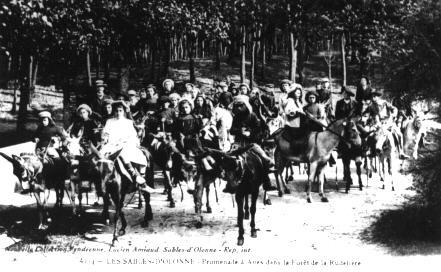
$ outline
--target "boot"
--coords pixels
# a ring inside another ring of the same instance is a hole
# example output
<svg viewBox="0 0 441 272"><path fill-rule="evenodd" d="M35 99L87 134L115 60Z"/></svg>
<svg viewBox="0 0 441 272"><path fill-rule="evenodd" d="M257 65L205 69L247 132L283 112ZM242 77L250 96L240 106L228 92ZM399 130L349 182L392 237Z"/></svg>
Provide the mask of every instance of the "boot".
<svg viewBox="0 0 441 272"><path fill-rule="evenodd" d="M145 191L149 193L151 193L155 190L153 188L149 187L146 183L146 181L133 166L130 162L128 163L124 161L122 162L130 175L132 179L132 182L135 182L138 186L140 190Z"/></svg>

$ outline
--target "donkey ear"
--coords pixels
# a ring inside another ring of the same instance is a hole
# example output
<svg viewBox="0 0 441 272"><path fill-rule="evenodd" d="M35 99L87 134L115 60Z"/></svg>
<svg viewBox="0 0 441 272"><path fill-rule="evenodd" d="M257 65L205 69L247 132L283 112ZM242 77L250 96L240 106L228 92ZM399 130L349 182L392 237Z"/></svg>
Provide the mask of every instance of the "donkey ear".
<svg viewBox="0 0 441 272"><path fill-rule="evenodd" d="M119 150L114 153L107 156L107 158L113 161L114 160L119 156L122 150L121 148L120 150Z"/></svg>

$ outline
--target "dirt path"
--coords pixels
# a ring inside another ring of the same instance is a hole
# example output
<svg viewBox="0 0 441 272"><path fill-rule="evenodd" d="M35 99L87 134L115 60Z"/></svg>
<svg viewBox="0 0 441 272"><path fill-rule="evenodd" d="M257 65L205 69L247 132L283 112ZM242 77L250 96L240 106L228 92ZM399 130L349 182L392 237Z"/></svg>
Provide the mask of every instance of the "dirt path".
<svg viewBox="0 0 441 272"><path fill-rule="evenodd" d="M294 251L306 256L313 255L333 256L343 254L347 256L381 256L389 253L386 248L363 241L361 234L382 210L393 209L399 206L411 192L408 188L410 184L410 179L398 174L394 177L397 191L392 192L388 184L386 190L381 189L376 174L370 182L368 187L361 191L353 187L349 194L342 193L343 183L339 181L340 191L336 192L334 181L327 185L329 203L321 203L317 193L313 194L314 203L310 204L306 202L304 188L306 176L296 175L297 180L288 184L292 190L291 194L280 198L271 192L272 206L264 206L260 197L257 208L256 225L259 230L257 239L250 238L248 223L246 221L246 232L244 249L250 249L255 255L272 256L291 256ZM196 228L193 202L190 196L184 192L184 202L178 202L181 195L179 189L173 192L178 201L175 209L168 208L165 196L159 193L153 194L151 203L153 208L154 218L148 228L141 228L140 223L143 213L136 208L136 196L125 209L129 224L126 235L119 239L116 248L136 248L174 247L188 248L188 246L219 249L226 246L236 249L237 228L236 223L236 210L233 206L232 197L221 192L223 184L218 188L219 202L216 204L214 189L210 195L210 199L213 210L212 214L203 213L203 228ZM84 236L62 232L49 236L50 245L67 246L71 245L108 249L111 238L111 229L105 226L103 233L96 230L102 228L99 210L88 206L83 219L90 220L88 230ZM12 250L23 247L30 241L17 239L13 242L11 238L0 235L0 246ZM333 181L335 177L335 168L330 168L327 174ZM10 209L3 206L3 213ZM90 193L90 203L94 202ZM366 177L362 176L366 185ZM20 219L18 214L16 220Z"/></svg>

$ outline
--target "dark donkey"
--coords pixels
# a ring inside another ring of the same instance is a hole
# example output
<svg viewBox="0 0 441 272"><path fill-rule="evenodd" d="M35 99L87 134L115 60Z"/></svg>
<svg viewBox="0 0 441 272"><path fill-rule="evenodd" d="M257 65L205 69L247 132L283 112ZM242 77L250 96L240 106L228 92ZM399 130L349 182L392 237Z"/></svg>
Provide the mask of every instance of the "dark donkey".
<svg viewBox="0 0 441 272"><path fill-rule="evenodd" d="M258 152L254 151L257 145L253 144L246 147L238 149L228 153L224 153L220 151L210 150L210 152L215 159L218 165L222 170L222 176L236 191L235 196L238 212L237 221L239 229L239 234L237 244L241 247L244 243L244 229L243 224L245 212L244 207L245 200L251 195L251 204L250 208L251 218L250 224L251 230L251 237L256 238L257 236L257 231L255 223L256 205L260 187L263 182L265 164L264 163Z"/></svg>
<svg viewBox="0 0 441 272"><path fill-rule="evenodd" d="M124 204L125 196L129 193L133 193L138 190L135 183L131 181L130 177L125 174L123 168L123 164L119 162L119 155L121 150L108 156L102 156L97 149L92 149L93 151L98 157L93 159L96 168L100 175L101 181L101 190L104 194L103 199L104 200L103 215L107 224L109 221L109 210L110 198L115 205L114 228L112 246L117 239L118 235L121 236L125 234L125 230L127 223L122 209ZM153 216L150 201L150 193L144 191L140 191L144 197L145 203L145 214L142 226L146 227ZM153 180L153 172L151 156L145 151L148 163L145 177L148 185L152 186ZM121 227L117 233L117 226L119 217L121 220Z"/></svg>

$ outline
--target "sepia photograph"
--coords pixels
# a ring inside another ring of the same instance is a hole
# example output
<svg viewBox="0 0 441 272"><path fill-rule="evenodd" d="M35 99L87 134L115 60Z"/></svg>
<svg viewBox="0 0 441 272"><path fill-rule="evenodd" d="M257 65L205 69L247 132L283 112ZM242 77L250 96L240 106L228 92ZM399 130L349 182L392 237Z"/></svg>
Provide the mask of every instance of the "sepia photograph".
<svg viewBox="0 0 441 272"><path fill-rule="evenodd" d="M0 269L4 271L103 269L118 270L135 267L203 271L209 269L291 271L439 271L441 262L441 0L27 0L1 0L0 8Z"/></svg>

